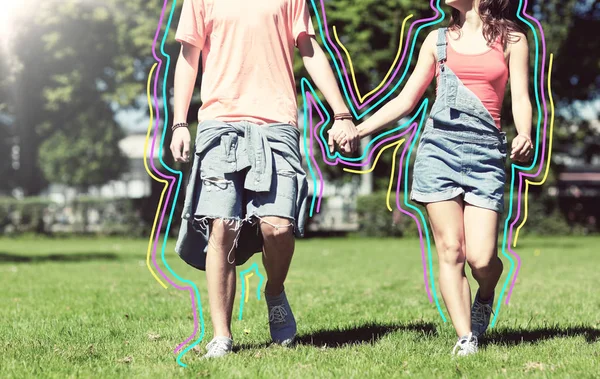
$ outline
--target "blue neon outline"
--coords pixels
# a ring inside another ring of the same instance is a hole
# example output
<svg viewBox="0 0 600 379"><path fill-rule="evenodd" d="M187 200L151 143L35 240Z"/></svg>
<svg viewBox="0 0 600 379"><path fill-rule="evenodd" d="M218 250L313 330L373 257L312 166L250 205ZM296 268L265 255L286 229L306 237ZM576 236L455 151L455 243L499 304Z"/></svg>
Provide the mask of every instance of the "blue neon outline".
<svg viewBox="0 0 600 379"><path fill-rule="evenodd" d="M161 139L159 146L159 162L170 172L178 176L177 184L172 206L165 232L161 255L162 262L170 273L181 282L191 285L195 293L198 300L197 305L201 327L201 332L199 338L189 346L180 352L176 359L177 363L183 367L187 367L187 365L181 362L182 356L203 340L205 332L205 327L202 309L202 305L200 295L197 286L192 282L178 276L169 266L165 258L165 252L172 220L176 205L176 199L178 199L182 180L182 172L171 169L163 160L163 147L166 134L165 132L168 126L168 109L166 91L168 75L168 71L170 66L171 57L164 50L164 46L169 33L172 20L177 2L177 0L173 0L165 32L161 42L160 51L162 56L166 58L165 70L163 84L163 96L164 122Z"/></svg>

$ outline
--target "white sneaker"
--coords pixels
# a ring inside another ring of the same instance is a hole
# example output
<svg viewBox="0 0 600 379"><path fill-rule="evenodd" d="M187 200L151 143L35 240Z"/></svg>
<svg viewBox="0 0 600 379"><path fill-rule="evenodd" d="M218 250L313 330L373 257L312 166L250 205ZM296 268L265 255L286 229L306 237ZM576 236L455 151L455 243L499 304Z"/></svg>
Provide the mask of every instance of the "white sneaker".
<svg viewBox="0 0 600 379"><path fill-rule="evenodd" d="M478 341L477 337L472 334L474 333L469 333L468 335L460 338L453 349L452 354L459 356L465 356L477 353L478 351ZM458 348L458 353L457 351Z"/></svg>
<svg viewBox="0 0 600 379"><path fill-rule="evenodd" d="M473 335L479 338L485 333L489 325L491 316L493 312L492 308L494 296L493 298L486 302L482 302L479 296L479 291L477 291L474 302L472 306L471 313L471 328Z"/></svg>
<svg viewBox="0 0 600 379"><path fill-rule="evenodd" d="M233 340L229 338L225 337L215 337L206 345L207 352L204 356L204 358L217 358L222 357L228 354L232 351Z"/></svg>

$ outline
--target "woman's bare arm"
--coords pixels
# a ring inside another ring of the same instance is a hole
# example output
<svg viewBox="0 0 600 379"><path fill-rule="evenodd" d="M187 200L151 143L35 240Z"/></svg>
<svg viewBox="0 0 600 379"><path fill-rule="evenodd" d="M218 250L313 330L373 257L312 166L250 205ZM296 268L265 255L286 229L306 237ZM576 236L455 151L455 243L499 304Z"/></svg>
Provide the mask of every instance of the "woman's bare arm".
<svg viewBox="0 0 600 379"><path fill-rule="evenodd" d="M392 123L396 122L407 115L413 110L431 82L435 74L436 58L435 52L437 36L437 31L432 31L426 38L421 48L416 66L405 86L399 95L388 103L364 122L358 126L359 136L362 138L374 133Z"/></svg>
<svg viewBox="0 0 600 379"><path fill-rule="evenodd" d="M511 89L512 107L514 121L518 134L512 143L511 159L522 162L528 160L533 147L531 141L532 117L532 108L529 93L529 66L528 62L529 54L527 40L525 35L519 33L514 35L518 40L510 44L509 57L510 85Z"/></svg>

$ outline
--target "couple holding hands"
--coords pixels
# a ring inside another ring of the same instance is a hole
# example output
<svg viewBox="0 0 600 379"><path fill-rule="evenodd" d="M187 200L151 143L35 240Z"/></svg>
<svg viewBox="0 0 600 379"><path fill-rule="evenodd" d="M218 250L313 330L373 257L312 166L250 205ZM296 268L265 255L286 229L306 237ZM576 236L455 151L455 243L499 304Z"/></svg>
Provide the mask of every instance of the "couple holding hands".
<svg viewBox="0 0 600 379"><path fill-rule="evenodd" d="M461 356L477 353L478 341L489 325L495 289L503 269L497 250L499 214L503 213L506 158L522 163L531 159L533 148L531 137L532 112L528 88L528 47L526 37L509 15L509 0L445 0L451 11L450 25L430 32L421 46L416 67L399 95L361 124L355 125L340 92L329 62L316 40L306 0L185 0L175 38L182 44L174 78L174 118L171 150L176 162L193 162L176 250L183 260L206 273L214 338L207 344L207 358L224 356L232 351L231 323L236 281L236 266L244 263L254 254L261 251L267 276L265 291L271 336L275 344L292 345L298 329L283 286L294 254L295 238L303 235L306 215L307 181L301 162L295 80L293 71L294 51L297 47L307 71L335 113L333 126L329 131L329 144L350 153L358 149L360 138L373 134L410 114L435 76L436 96L419 143L414 167L411 200L425 205L434 236L439 263L440 290L458 337L452 353ZM202 64L201 101L194 151L190 154L191 138L186 120L201 60ZM510 81L514 122L518 131L508 152L506 133L502 132L500 115L506 84ZM479 286L474 300L464 271L467 262Z"/></svg>

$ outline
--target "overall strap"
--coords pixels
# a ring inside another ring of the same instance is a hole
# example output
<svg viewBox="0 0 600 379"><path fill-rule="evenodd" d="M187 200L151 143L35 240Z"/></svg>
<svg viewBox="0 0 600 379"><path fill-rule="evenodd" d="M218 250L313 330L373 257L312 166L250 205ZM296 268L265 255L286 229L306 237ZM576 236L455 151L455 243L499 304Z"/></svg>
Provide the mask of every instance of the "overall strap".
<svg viewBox="0 0 600 379"><path fill-rule="evenodd" d="M447 28L445 27L438 29L437 50L438 60L439 64L445 62L447 57L447 39L446 34Z"/></svg>

